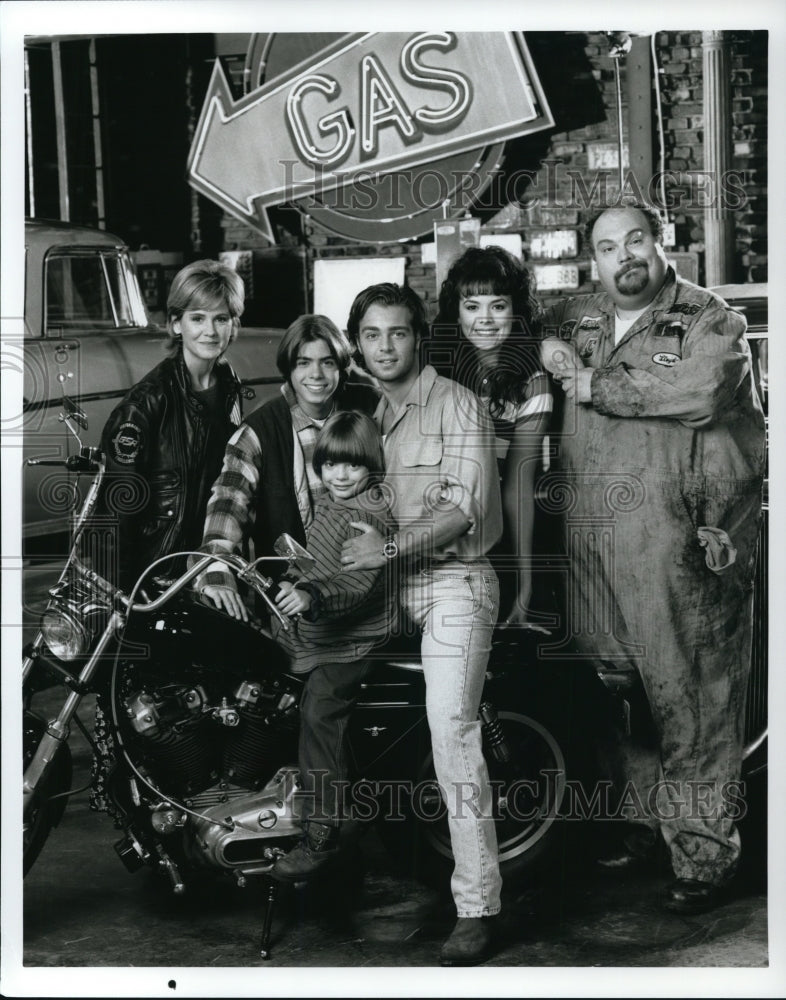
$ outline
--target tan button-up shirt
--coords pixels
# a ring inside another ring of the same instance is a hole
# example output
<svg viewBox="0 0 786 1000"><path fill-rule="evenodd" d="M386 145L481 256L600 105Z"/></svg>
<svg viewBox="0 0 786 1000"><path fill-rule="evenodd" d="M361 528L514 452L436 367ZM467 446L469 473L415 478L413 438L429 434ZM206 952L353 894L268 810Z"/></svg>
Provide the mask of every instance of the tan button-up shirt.
<svg viewBox="0 0 786 1000"><path fill-rule="evenodd" d="M458 383L438 375L432 366L426 365L411 388L404 404L392 420L384 439L386 470L385 481L390 490L389 501L401 535L413 521L427 520L434 512L458 507L471 523L466 532L435 550L431 557L436 561L473 560L484 556L500 538L502 531L502 512L492 422L477 397ZM375 420L381 429L390 403L383 397L375 413Z"/></svg>

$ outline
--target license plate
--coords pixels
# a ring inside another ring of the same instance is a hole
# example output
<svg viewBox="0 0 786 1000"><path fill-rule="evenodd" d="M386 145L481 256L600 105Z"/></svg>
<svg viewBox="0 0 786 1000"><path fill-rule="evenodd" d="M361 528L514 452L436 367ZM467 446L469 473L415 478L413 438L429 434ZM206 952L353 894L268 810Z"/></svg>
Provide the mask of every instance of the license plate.
<svg viewBox="0 0 786 1000"><path fill-rule="evenodd" d="M537 233L532 236L530 250L531 255L533 259L545 259L576 258L578 251L577 234L575 229L569 230L554 230Z"/></svg>
<svg viewBox="0 0 786 1000"><path fill-rule="evenodd" d="M577 264L567 264L563 265L548 265L534 266L537 291L568 290L576 290L579 286L579 269Z"/></svg>

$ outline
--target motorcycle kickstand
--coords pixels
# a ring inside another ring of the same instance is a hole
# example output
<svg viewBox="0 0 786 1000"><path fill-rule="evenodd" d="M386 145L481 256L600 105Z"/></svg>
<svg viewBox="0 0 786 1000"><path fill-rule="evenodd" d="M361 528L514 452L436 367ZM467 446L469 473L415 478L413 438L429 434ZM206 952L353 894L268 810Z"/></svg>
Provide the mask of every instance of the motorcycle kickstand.
<svg viewBox="0 0 786 1000"><path fill-rule="evenodd" d="M275 904L278 894L278 883L271 876L266 876L267 892L262 934L260 946L260 954L262 959L266 960L270 960L270 939L272 927L272 921Z"/></svg>

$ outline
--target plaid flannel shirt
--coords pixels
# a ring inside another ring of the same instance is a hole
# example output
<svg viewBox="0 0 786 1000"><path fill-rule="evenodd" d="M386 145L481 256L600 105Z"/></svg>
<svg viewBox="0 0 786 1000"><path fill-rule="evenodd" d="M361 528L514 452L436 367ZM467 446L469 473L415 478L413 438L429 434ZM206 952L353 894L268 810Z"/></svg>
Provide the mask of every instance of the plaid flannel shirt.
<svg viewBox="0 0 786 1000"><path fill-rule="evenodd" d="M221 473L214 484L208 504L201 549L209 553L241 553L253 521L253 499L258 488L264 446L248 423L243 423L228 442ZM295 485L301 517L306 530L312 522L315 503L327 492L312 465L315 442L326 418L318 420L307 415L300 406L290 385L285 382L281 391L290 407L293 428L300 446L300 456L295 452ZM209 585L234 587L234 577L230 570L220 562L215 562L197 579L197 590Z"/></svg>

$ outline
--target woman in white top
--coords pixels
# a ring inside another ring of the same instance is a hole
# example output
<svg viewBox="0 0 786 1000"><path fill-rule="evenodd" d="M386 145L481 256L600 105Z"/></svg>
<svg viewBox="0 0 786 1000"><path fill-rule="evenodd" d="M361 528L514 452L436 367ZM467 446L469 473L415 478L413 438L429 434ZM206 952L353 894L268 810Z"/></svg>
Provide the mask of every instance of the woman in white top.
<svg viewBox="0 0 786 1000"><path fill-rule="evenodd" d="M533 294L534 280L521 262L499 247L470 248L454 261L440 290L438 314L424 347L424 363L430 363L442 374L472 389L486 402L495 427L505 529L494 555L501 586L501 622L520 625L528 623L532 592L532 550L535 509L534 492L536 475L541 466L543 441L553 403L548 380L539 360L538 341L541 310Z"/></svg>

